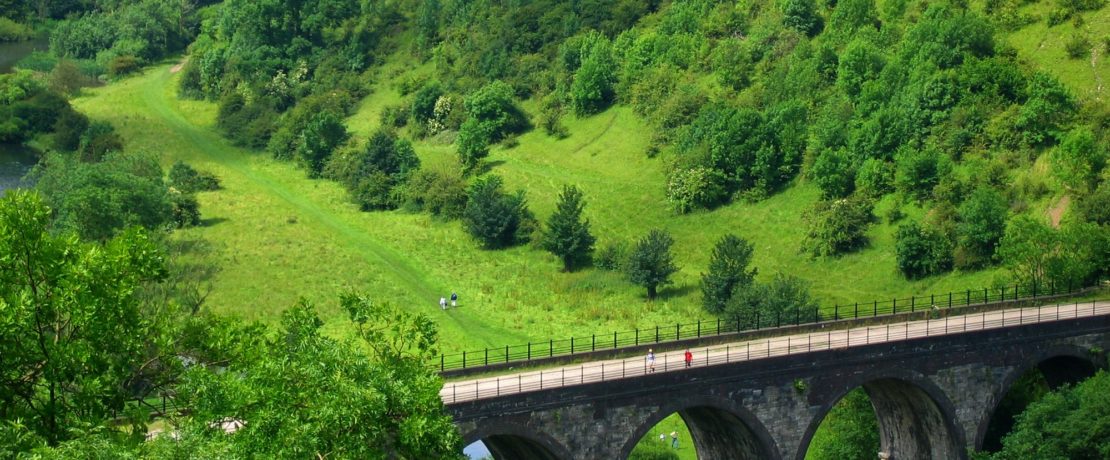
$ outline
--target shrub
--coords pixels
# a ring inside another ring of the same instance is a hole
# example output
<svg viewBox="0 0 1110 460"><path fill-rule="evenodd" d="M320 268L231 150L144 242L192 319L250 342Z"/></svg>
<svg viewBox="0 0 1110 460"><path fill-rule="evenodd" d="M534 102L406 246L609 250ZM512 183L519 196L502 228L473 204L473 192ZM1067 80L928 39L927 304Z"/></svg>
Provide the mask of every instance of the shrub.
<svg viewBox="0 0 1110 460"><path fill-rule="evenodd" d="M121 151L123 147L123 143L122 139L115 131L110 123L101 121L93 121L82 135L79 142L78 152L83 160L93 162L100 161L107 153Z"/></svg>
<svg viewBox="0 0 1110 460"><path fill-rule="evenodd" d="M874 219L872 212L873 205L870 200L857 197L819 202L803 215L807 228L807 233L802 243L802 251L813 257L833 256L860 248L867 243L866 231Z"/></svg>
<svg viewBox="0 0 1110 460"><path fill-rule="evenodd" d="M190 193L183 193L179 191L169 193L172 210L172 219L178 228L189 227L199 225L201 221L199 209L199 205L194 195Z"/></svg>
<svg viewBox="0 0 1110 460"><path fill-rule="evenodd" d="M628 246L626 242L620 241L614 241L603 245L597 252L594 257L594 265L598 268L613 271L622 271L627 261L628 253Z"/></svg>
<svg viewBox="0 0 1110 460"><path fill-rule="evenodd" d="M534 218L528 209L524 193L520 190L512 195L502 192L502 181L500 177L492 175L477 180L468 188L468 199L462 218L468 232L478 240L485 249L497 249L527 242L535 225Z"/></svg>
<svg viewBox="0 0 1110 460"><path fill-rule="evenodd" d="M899 227L896 234L896 254L898 268L906 278L914 279L923 277L949 270L952 265L952 245L941 232L920 225L915 222L911 222Z"/></svg>
<svg viewBox="0 0 1110 460"><path fill-rule="evenodd" d="M437 169L422 169L416 172L409 180L405 188L407 204L414 208L428 212L435 216L447 219L456 219L462 217L467 203L467 184L465 180L457 170L445 168Z"/></svg>
<svg viewBox="0 0 1110 460"><path fill-rule="evenodd" d="M938 184L941 179L949 170L949 163L947 158L934 148L916 149L901 150L896 157L895 186L898 191L909 197L922 201L930 196L934 187Z"/></svg>
<svg viewBox="0 0 1110 460"><path fill-rule="evenodd" d="M695 167L688 169L679 169L671 173L667 185L667 201L672 210L679 213L686 213L696 209L709 209L725 201L728 195L724 185L725 179L723 174L710 168L700 167Z"/></svg>
<svg viewBox="0 0 1110 460"><path fill-rule="evenodd" d="M1080 200L1077 207L1079 213L1086 221L1105 226L1110 225L1110 181L1104 181L1095 191Z"/></svg>
<svg viewBox="0 0 1110 460"><path fill-rule="evenodd" d="M739 319L743 327L806 323L820 320L820 316L817 312L818 305L809 292L809 283L794 276L777 273L769 283L753 283L742 289L738 289L729 300L726 310L727 317Z"/></svg>
<svg viewBox="0 0 1110 460"><path fill-rule="evenodd" d="M957 240L961 251L958 255L963 256L957 258L957 266L961 268L978 266L989 261L994 254L996 245L1006 229L1008 207L1003 197L997 192L990 188L982 187L973 192L958 209Z"/></svg>
<svg viewBox="0 0 1110 460"><path fill-rule="evenodd" d="M894 175L894 169L892 165L885 161L877 159L867 159L860 166L856 174L855 187L858 193L868 197L875 198L879 197L893 190Z"/></svg>
<svg viewBox="0 0 1110 460"><path fill-rule="evenodd" d="M89 78L82 74L80 70L72 60L62 59L57 64L50 73L49 80L49 86L51 90L61 94L69 95L73 95L77 94L80 88L89 84Z"/></svg>
<svg viewBox="0 0 1110 460"><path fill-rule="evenodd" d="M82 136L89 126L89 119L83 114L72 109L67 110L63 110L59 115L54 125L53 145L55 149L65 151L73 151L79 148Z"/></svg>
<svg viewBox="0 0 1110 460"><path fill-rule="evenodd" d="M186 194L190 194L200 191L206 191L217 190L221 187L218 178L212 174L207 172L199 172L191 166L181 161L176 161L171 167L168 174L169 185Z"/></svg>
<svg viewBox="0 0 1110 460"><path fill-rule="evenodd" d="M1069 36L1065 44L1065 50L1068 56L1073 59L1080 59L1088 55L1091 49L1091 43L1088 37L1084 34L1080 32L1075 32Z"/></svg>
<svg viewBox="0 0 1110 460"><path fill-rule="evenodd" d="M407 123L409 115L409 108L402 104L398 105L385 106L380 114L380 122L383 127L398 128L405 126Z"/></svg>
<svg viewBox="0 0 1110 460"><path fill-rule="evenodd" d="M33 30L27 26L16 22L6 17L0 16L0 42L10 42L28 40L33 37Z"/></svg>
<svg viewBox="0 0 1110 460"><path fill-rule="evenodd" d="M426 84L419 90L415 93L411 106L411 112L412 118L415 122L423 124L427 123L435 117L435 112L436 104L443 95L443 91L438 82L433 81Z"/></svg>
<svg viewBox="0 0 1110 460"><path fill-rule="evenodd" d="M121 55L113 58L109 61L107 66L108 76L113 79L128 75L140 69L142 63L140 59L131 55Z"/></svg>
<svg viewBox="0 0 1110 460"><path fill-rule="evenodd" d="M814 183L821 189L823 197L827 199L846 197L852 193L855 185L855 178L856 172L849 154L845 148L835 150L827 150L816 158L810 170L809 175Z"/></svg>

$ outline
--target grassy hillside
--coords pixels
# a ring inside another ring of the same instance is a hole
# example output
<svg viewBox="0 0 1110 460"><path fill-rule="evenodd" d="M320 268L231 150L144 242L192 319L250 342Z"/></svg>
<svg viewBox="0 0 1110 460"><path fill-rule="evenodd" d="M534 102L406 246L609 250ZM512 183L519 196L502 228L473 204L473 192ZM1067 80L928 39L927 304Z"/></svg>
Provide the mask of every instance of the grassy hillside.
<svg viewBox="0 0 1110 460"><path fill-rule="evenodd" d="M752 204L738 200L714 210L678 215L662 207L667 156L647 157L653 129L629 107L619 105L592 116L563 118L570 135L559 140L536 129L519 136L515 147L494 146L488 161L490 171L504 177L509 189L525 189L532 210L542 222L552 213L558 190L567 183L581 187L587 200L586 212L601 245L614 241L632 242L651 228L664 228L674 235L676 261L682 269L655 302L645 302L643 292L616 273L595 269L561 274L556 258L530 245L486 252L455 222L442 222L426 215L401 212L359 212L339 185L325 180L310 180L292 163L273 160L270 156L233 147L215 131L216 104L176 98L177 75L165 64L106 87L88 91L74 103L95 119L110 120L128 141L127 148L159 152L167 165L178 159L218 174L226 189L199 196L206 225L176 232L173 239L193 245L186 259L217 265L208 304L216 310L267 323L302 296L319 304L331 330L342 335L347 322L335 303L336 292L349 288L366 291L376 299L429 314L439 322L448 350L494 345L708 318L700 305L699 274L706 269L712 244L724 233L737 233L753 243L760 280L782 272L805 278L822 305L987 286L1006 277L999 268L968 272L955 271L915 281L905 279L895 269L893 235L897 224L882 218L896 205L910 218L919 219L926 210L886 197L876 205L877 224L868 231L869 247L840 257L812 260L798 250L805 228L801 214L819 198L819 189L801 179L767 199ZM1089 60L1067 60L1056 43L1075 25L1070 22L1049 29L1040 21L1006 35L1021 57L1057 75L1077 92L1097 99L1100 91ZM418 64L402 49L373 70L375 85L346 123L353 135L365 137L378 128L381 111L403 100L399 83L431 74L432 63ZM413 143L425 167L456 167L455 146L435 137ZM1104 37L1108 8L1084 14L1092 37ZM441 313L435 301L453 291L460 293L462 308ZM1030 213L1048 213L1061 198L1050 195L1030 205ZM522 104L534 116L539 112L537 101ZM1029 174L1045 179L1041 162ZM1105 65L1096 51L1095 75Z"/></svg>

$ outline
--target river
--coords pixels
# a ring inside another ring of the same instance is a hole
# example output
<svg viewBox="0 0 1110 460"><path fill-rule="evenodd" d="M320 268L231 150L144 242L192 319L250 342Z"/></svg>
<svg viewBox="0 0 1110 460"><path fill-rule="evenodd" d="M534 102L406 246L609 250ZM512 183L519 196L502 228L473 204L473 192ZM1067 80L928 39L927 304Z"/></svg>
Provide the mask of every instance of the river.
<svg viewBox="0 0 1110 460"><path fill-rule="evenodd" d="M6 190L22 185L22 177L36 164L36 156L33 150L21 145L5 144L0 144L0 196ZM35 51L46 51L49 46L49 42L44 36L30 41L14 42L0 42L0 74L11 72L14 64L27 55Z"/></svg>
<svg viewBox="0 0 1110 460"><path fill-rule="evenodd" d="M21 59L34 51L47 51L49 47L49 41L45 36L28 41L14 42L0 42L0 74L11 72L14 65Z"/></svg>
<svg viewBox="0 0 1110 460"><path fill-rule="evenodd" d="M15 144L0 144L0 196L5 190L22 186L26 186L22 179L36 163L36 155L34 151L21 145Z"/></svg>

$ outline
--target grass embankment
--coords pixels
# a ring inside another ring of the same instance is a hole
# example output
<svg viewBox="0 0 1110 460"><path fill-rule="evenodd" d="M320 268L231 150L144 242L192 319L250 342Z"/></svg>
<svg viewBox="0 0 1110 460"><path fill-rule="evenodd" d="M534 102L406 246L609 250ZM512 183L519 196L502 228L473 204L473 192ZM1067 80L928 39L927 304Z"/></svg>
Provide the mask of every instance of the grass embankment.
<svg viewBox="0 0 1110 460"><path fill-rule="evenodd" d="M450 350L629 328L709 317L701 311L697 276L706 268L711 247L722 234L733 232L748 238L756 247L754 263L763 278L782 271L809 279L822 304L944 291L988 284L996 272L954 273L913 282L901 278L894 268L893 225L879 222L871 231L872 247L840 258L813 261L797 251L804 231L800 214L817 199L816 188L802 183L757 204L736 203L714 211L676 216L663 206L664 163L644 156L648 138L646 126L628 108L616 108L591 118L567 120L571 136L557 141L537 130L523 135L514 149L495 148L489 160L492 171L505 177L508 187L526 189L531 208L542 221L552 212L558 191L565 183L580 186L588 200L586 212L600 241L633 240L652 228L663 228L674 234L676 261L683 268L655 302L645 302L642 291L613 273L593 269L561 274L555 257L528 246L501 251L481 251L456 222L439 222L429 217L398 212L359 213L336 183L309 179L293 165L230 146L214 129L215 104L177 100L168 64L106 87L90 90L74 104L95 119L110 120L128 141L127 148L160 153L166 165L180 159L220 175L225 190L200 195L205 226L175 232L175 240L208 242L186 257L218 265L208 302L215 310L269 322L301 296L318 303L330 330L341 333L348 326L335 301L337 292L350 287L367 292L376 299L432 315L441 325L445 346ZM400 98L388 81L366 100L349 122L357 136L374 130L380 108ZM419 141L415 147L426 165L454 162L452 146ZM439 312L437 299L454 291L461 295L461 309Z"/></svg>

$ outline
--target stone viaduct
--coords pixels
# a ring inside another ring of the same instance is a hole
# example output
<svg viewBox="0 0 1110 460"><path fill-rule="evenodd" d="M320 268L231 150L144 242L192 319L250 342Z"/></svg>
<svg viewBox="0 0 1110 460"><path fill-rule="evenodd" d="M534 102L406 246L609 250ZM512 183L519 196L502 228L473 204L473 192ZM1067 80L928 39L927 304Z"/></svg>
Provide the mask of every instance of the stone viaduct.
<svg viewBox="0 0 1110 460"><path fill-rule="evenodd" d="M625 459L639 440L664 418L678 412L689 427L700 459L803 459L814 434L826 414L848 392L860 386L868 393L878 417L883 455L898 459L967 459L969 449L981 448L994 411L1013 383L1030 369L1039 368L1052 386L1092 374L1107 361L1103 351L1110 349L1110 316L1104 315L1021 325L722 364L453 403L446 406L459 425L466 443L482 440L496 459Z"/></svg>

